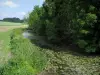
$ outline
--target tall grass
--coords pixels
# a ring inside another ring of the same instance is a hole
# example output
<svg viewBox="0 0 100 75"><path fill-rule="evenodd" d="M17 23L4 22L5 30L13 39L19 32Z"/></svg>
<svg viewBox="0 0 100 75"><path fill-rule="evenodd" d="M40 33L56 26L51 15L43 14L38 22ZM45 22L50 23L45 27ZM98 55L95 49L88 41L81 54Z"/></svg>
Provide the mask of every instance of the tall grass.
<svg viewBox="0 0 100 75"><path fill-rule="evenodd" d="M1 70L2 74L0 75L34 75L38 73L44 69L47 63L47 59L46 54L45 55L42 51L41 52L42 48L40 48L32 44L28 39L24 38L23 38L22 34L23 30L21 29L15 29L11 35L11 39L10 43L12 55L13 56L12 58L5 67Z"/></svg>

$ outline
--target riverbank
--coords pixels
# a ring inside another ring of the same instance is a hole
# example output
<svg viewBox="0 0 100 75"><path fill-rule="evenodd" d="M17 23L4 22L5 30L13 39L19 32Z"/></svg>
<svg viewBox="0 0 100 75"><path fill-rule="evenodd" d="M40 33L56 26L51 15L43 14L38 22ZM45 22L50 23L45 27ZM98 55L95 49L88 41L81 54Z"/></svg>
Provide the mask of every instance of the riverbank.
<svg viewBox="0 0 100 75"><path fill-rule="evenodd" d="M76 52L75 52L69 48L59 48L51 49L43 47L41 48L43 49L42 52L45 53L49 60L49 63L45 70L40 73L39 75L99 75L100 73L100 57L98 56L88 56L82 55ZM28 38L28 34L27 37L25 38ZM29 34L31 33L26 33ZM77 49L76 47L75 49Z"/></svg>
<svg viewBox="0 0 100 75"><path fill-rule="evenodd" d="M57 50L53 49L46 48L37 46L37 45L33 43L28 39L21 34L23 34L25 29L19 28L21 29L15 29L12 31L10 43L11 54L13 55L13 59L12 57L3 68L0 68L0 71L1 75L17 75L15 74L22 75L53 75L99 75L100 73L100 57L98 56L83 56L74 52L73 53L70 49L66 49L58 48Z"/></svg>
<svg viewBox="0 0 100 75"><path fill-rule="evenodd" d="M10 38L11 36L10 45L11 52L13 56L8 62L7 65L5 65L2 69L2 75L17 75L15 74L22 75L34 75L40 72L45 68L48 61L46 60L48 60L45 54L41 51L43 49L41 48L40 48L34 45L27 39L22 36L22 34L24 30L25 29L20 28L18 29L14 29L12 32ZM1 69L0 71L1 73Z"/></svg>

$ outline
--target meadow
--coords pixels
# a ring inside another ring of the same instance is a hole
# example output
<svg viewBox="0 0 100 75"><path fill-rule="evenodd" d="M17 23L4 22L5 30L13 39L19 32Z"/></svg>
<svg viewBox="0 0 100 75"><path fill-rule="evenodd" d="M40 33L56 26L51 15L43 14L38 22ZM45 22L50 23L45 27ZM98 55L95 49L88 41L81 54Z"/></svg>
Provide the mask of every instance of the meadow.
<svg viewBox="0 0 100 75"><path fill-rule="evenodd" d="M4 32L17 28L26 28L28 26L26 24L22 23L18 23L8 22L0 21L0 32Z"/></svg>
<svg viewBox="0 0 100 75"><path fill-rule="evenodd" d="M47 61L47 59L44 53L40 51L42 49L34 45L27 39L25 39L22 35L23 31L24 30L22 29L27 27L27 25L17 25L18 23L14 25L13 24L15 23L9 23L11 24L10 26L8 22L4 22L4 24L0 23L0 75L17 75L15 74L22 75L33 75L40 72L42 70L44 69L42 68L45 68ZM5 26L2 26L3 25Z"/></svg>
<svg viewBox="0 0 100 75"><path fill-rule="evenodd" d="M0 26L15 26L22 25L22 23L20 23L8 22L0 21Z"/></svg>
<svg viewBox="0 0 100 75"><path fill-rule="evenodd" d="M0 21L0 67L2 67L6 62L7 64L7 61L11 58L10 45L9 47L10 41L10 35L12 31L12 29L17 28L24 27L26 26L22 26L21 23L16 23L6 22Z"/></svg>

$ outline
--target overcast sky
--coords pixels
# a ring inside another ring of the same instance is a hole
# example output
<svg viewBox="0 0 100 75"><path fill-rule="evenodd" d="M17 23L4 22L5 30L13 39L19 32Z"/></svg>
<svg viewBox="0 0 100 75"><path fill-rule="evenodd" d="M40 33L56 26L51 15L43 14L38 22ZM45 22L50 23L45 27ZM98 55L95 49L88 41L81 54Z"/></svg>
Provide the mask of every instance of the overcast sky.
<svg viewBox="0 0 100 75"><path fill-rule="evenodd" d="M24 15L33 10L33 7L36 5L42 6L44 0L0 0L0 19L2 19L6 17L17 17L21 19L25 16Z"/></svg>

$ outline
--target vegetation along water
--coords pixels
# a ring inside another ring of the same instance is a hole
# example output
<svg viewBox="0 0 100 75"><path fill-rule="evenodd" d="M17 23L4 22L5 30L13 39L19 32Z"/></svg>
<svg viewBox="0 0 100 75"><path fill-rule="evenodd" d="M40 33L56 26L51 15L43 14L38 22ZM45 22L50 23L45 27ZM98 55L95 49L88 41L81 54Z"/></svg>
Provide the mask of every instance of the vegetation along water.
<svg viewBox="0 0 100 75"><path fill-rule="evenodd" d="M0 75L100 75L100 24L100 1L98 0L45 0L42 5L38 6L34 6L34 9L26 15L25 14L24 12L19 15L23 14L26 16L22 19L16 18L17 17L11 18L6 17L0 21ZM10 4L14 3L10 1ZM28 6L27 4L27 10L28 8L29 4ZM16 7L18 7L17 4Z"/></svg>

